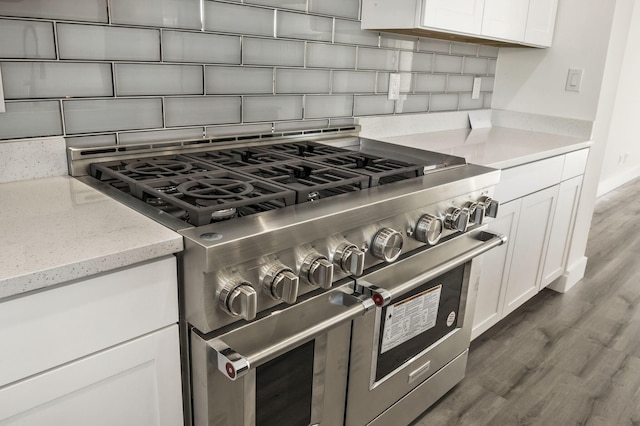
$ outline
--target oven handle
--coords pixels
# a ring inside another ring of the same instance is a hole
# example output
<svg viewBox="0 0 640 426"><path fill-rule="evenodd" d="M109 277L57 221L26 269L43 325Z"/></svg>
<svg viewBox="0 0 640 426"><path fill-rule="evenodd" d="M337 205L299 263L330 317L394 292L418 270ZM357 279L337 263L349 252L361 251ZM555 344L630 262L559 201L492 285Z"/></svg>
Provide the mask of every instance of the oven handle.
<svg viewBox="0 0 640 426"><path fill-rule="evenodd" d="M217 357L217 364L218 370L231 380L235 380L245 375L251 370L329 331L334 328L362 315L375 308L375 302L367 296L349 294L337 289L328 296L330 305L339 310L319 320L313 318L306 320L302 319L298 320L294 318L294 329L287 334L265 344L248 350L243 355L233 348L234 344L229 344L225 341L242 339L241 335L243 330L241 329L207 341L207 345L214 351ZM269 321L269 316L264 320Z"/></svg>
<svg viewBox="0 0 640 426"><path fill-rule="evenodd" d="M454 257L435 266L415 279L413 279L390 290L374 285L363 280L358 279L355 287L356 292L372 298L376 306L383 307L388 305L392 299L408 292L418 287L423 283L431 280L461 265L490 250L507 242L507 237L504 235L485 231L481 231L472 238L483 242L483 244L475 246L465 251L462 251Z"/></svg>

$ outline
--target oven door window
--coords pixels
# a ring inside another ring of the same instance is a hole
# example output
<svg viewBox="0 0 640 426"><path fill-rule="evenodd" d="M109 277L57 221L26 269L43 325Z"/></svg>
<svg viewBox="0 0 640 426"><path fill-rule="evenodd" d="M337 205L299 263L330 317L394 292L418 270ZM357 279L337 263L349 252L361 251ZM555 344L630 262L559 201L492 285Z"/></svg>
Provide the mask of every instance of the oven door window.
<svg viewBox="0 0 640 426"><path fill-rule="evenodd" d="M313 340L296 348L261 366L256 369L256 426L280 426L284 424L294 426L309 426L311 419L312 393L313 389L314 345L315 341Z"/></svg>
<svg viewBox="0 0 640 426"><path fill-rule="evenodd" d="M375 382L380 380L448 334L456 329L461 306L461 297L466 265L462 265L422 285L410 292L391 301L389 305L382 310L377 353L377 366L375 374Z"/></svg>

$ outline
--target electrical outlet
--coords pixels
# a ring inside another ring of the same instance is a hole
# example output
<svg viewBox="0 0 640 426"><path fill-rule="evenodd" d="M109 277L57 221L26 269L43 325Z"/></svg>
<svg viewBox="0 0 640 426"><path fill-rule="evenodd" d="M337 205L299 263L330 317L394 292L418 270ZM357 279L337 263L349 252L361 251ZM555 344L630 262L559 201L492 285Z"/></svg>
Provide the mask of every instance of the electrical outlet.
<svg viewBox="0 0 640 426"><path fill-rule="evenodd" d="M400 79L401 75L398 73L389 73L389 79L388 100L398 100L400 92Z"/></svg>
<svg viewBox="0 0 640 426"><path fill-rule="evenodd" d="M481 83L481 79L480 77L476 77L473 81L473 85L471 98L474 99L479 99L480 95Z"/></svg>
<svg viewBox="0 0 640 426"><path fill-rule="evenodd" d="M4 96L2 80L2 76L1 69L0 70L0 113L2 113L6 112L5 104L4 100Z"/></svg>

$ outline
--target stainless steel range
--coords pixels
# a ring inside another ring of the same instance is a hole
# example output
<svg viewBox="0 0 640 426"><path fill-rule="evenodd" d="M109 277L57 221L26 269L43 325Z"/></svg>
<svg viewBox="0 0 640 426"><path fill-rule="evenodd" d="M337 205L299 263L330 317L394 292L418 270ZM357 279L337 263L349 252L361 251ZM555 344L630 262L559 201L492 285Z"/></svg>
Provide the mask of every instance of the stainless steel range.
<svg viewBox="0 0 640 426"><path fill-rule="evenodd" d="M358 126L348 128L126 146L68 149L72 174L183 234L186 250L179 256L186 408L194 425L351 425L408 423L464 377L479 267L478 255L504 242L503 237L484 232L484 216L495 216L497 204L491 197L500 171L465 163L464 159L392 145L358 137Z"/></svg>

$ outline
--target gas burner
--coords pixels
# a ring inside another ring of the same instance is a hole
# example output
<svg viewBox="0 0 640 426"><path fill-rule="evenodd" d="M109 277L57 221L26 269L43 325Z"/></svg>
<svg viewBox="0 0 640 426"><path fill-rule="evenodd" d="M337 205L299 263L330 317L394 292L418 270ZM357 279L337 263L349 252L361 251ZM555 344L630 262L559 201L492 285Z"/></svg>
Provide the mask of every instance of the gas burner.
<svg viewBox="0 0 640 426"><path fill-rule="evenodd" d="M229 198L235 198L245 196L255 190L251 183L230 179L220 178L222 179L206 179L206 178L187 182L180 184L177 188L181 194L199 199L214 200Z"/></svg>
<svg viewBox="0 0 640 426"><path fill-rule="evenodd" d="M138 174L159 177L174 176L186 173L193 169L193 165L182 161L163 159L145 159L130 163L125 166L125 170Z"/></svg>

